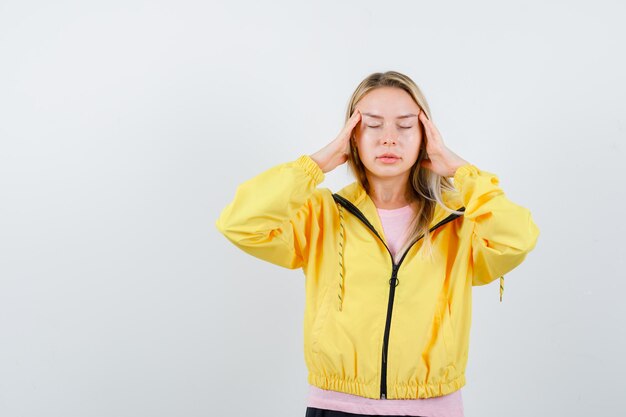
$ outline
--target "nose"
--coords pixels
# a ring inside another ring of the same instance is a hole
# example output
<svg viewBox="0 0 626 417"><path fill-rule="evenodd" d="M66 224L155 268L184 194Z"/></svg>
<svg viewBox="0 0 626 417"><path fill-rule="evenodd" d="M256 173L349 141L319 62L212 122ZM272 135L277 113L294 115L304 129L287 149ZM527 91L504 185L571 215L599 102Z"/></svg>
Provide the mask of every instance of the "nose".
<svg viewBox="0 0 626 417"><path fill-rule="evenodd" d="M397 142L397 139L393 139L398 133L392 126L388 126L383 129L382 134L382 141L384 145L389 145L393 144L394 146Z"/></svg>

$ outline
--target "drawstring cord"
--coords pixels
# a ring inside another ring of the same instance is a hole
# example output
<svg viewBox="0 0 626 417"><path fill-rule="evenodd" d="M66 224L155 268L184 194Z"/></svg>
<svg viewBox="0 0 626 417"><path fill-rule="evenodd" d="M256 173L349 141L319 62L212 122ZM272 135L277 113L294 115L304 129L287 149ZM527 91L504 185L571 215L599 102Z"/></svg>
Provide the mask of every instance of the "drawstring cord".
<svg viewBox="0 0 626 417"><path fill-rule="evenodd" d="M340 226L339 237L340 235L339 246L340 249L339 254L339 290L338 295L339 301L338 306L338 310L342 312L343 298L345 293L344 288L344 255L343 255L345 239L344 216L343 212L343 208L341 204L338 204L340 221Z"/></svg>
<svg viewBox="0 0 626 417"><path fill-rule="evenodd" d="M504 276L501 276L500 279L500 302L502 302L502 297L504 289Z"/></svg>

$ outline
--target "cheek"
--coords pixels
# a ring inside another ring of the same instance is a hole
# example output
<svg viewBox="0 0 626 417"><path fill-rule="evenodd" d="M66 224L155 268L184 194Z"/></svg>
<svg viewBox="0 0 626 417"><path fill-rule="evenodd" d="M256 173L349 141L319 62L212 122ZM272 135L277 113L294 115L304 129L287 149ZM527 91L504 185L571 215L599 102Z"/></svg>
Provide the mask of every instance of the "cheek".
<svg viewBox="0 0 626 417"><path fill-rule="evenodd" d="M371 129L363 127L359 130L358 134L362 141L371 141L376 139L377 135L376 129Z"/></svg>
<svg viewBox="0 0 626 417"><path fill-rule="evenodd" d="M416 143L419 145L422 141L422 135L420 130L419 129L415 129L410 132L410 135L411 141Z"/></svg>
<svg viewBox="0 0 626 417"><path fill-rule="evenodd" d="M408 143L412 143L417 141L418 137L417 132L414 130L406 130L401 132L399 136L403 139Z"/></svg>
<svg viewBox="0 0 626 417"><path fill-rule="evenodd" d="M420 149L423 145L421 138L419 134L415 132L402 138L404 142L407 153L417 157Z"/></svg>

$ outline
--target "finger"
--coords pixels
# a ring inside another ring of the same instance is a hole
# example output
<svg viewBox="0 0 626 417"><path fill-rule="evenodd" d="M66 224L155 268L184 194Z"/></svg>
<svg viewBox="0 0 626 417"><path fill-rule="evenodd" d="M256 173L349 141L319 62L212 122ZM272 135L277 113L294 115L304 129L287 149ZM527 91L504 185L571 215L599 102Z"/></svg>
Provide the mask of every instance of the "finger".
<svg viewBox="0 0 626 417"><path fill-rule="evenodd" d="M354 112L346 122L344 126L344 131L351 130L358 122L359 117L360 113L358 113L358 110Z"/></svg>
<svg viewBox="0 0 626 417"><path fill-rule="evenodd" d="M425 120L424 124L426 132L427 137L436 140L442 137L441 136L441 135L434 123L429 119L425 116L424 115L424 120Z"/></svg>
<svg viewBox="0 0 626 417"><path fill-rule="evenodd" d="M344 127L343 132L345 134L347 134L351 132L359 121L360 119L360 112L357 110L355 110Z"/></svg>
<svg viewBox="0 0 626 417"><path fill-rule="evenodd" d="M425 113L422 111L420 114L420 119L422 122L425 128L427 135L430 137L432 133L431 130L431 124L430 120L426 117Z"/></svg>
<svg viewBox="0 0 626 417"><path fill-rule="evenodd" d="M352 115L351 118L350 122L354 124L356 124L360 118L360 112L357 110L355 110Z"/></svg>

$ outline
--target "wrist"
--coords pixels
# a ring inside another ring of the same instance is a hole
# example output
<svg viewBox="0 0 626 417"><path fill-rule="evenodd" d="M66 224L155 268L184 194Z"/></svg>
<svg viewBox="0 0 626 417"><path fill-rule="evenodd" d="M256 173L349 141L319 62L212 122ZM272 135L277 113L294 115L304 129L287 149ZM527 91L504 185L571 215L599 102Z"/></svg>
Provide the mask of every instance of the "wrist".
<svg viewBox="0 0 626 417"><path fill-rule="evenodd" d="M319 157L317 154L317 153L313 154L308 156L318 165L318 167L323 171L324 171L321 164Z"/></svg>
<svg viewBox="0 0 626 417"><path fill-rule="evenodd" d="M455 162L452 166L449 177L454 177L458 169L466 165L470 165L470 162L464 160L460 160L456 162Z"/></svg>

